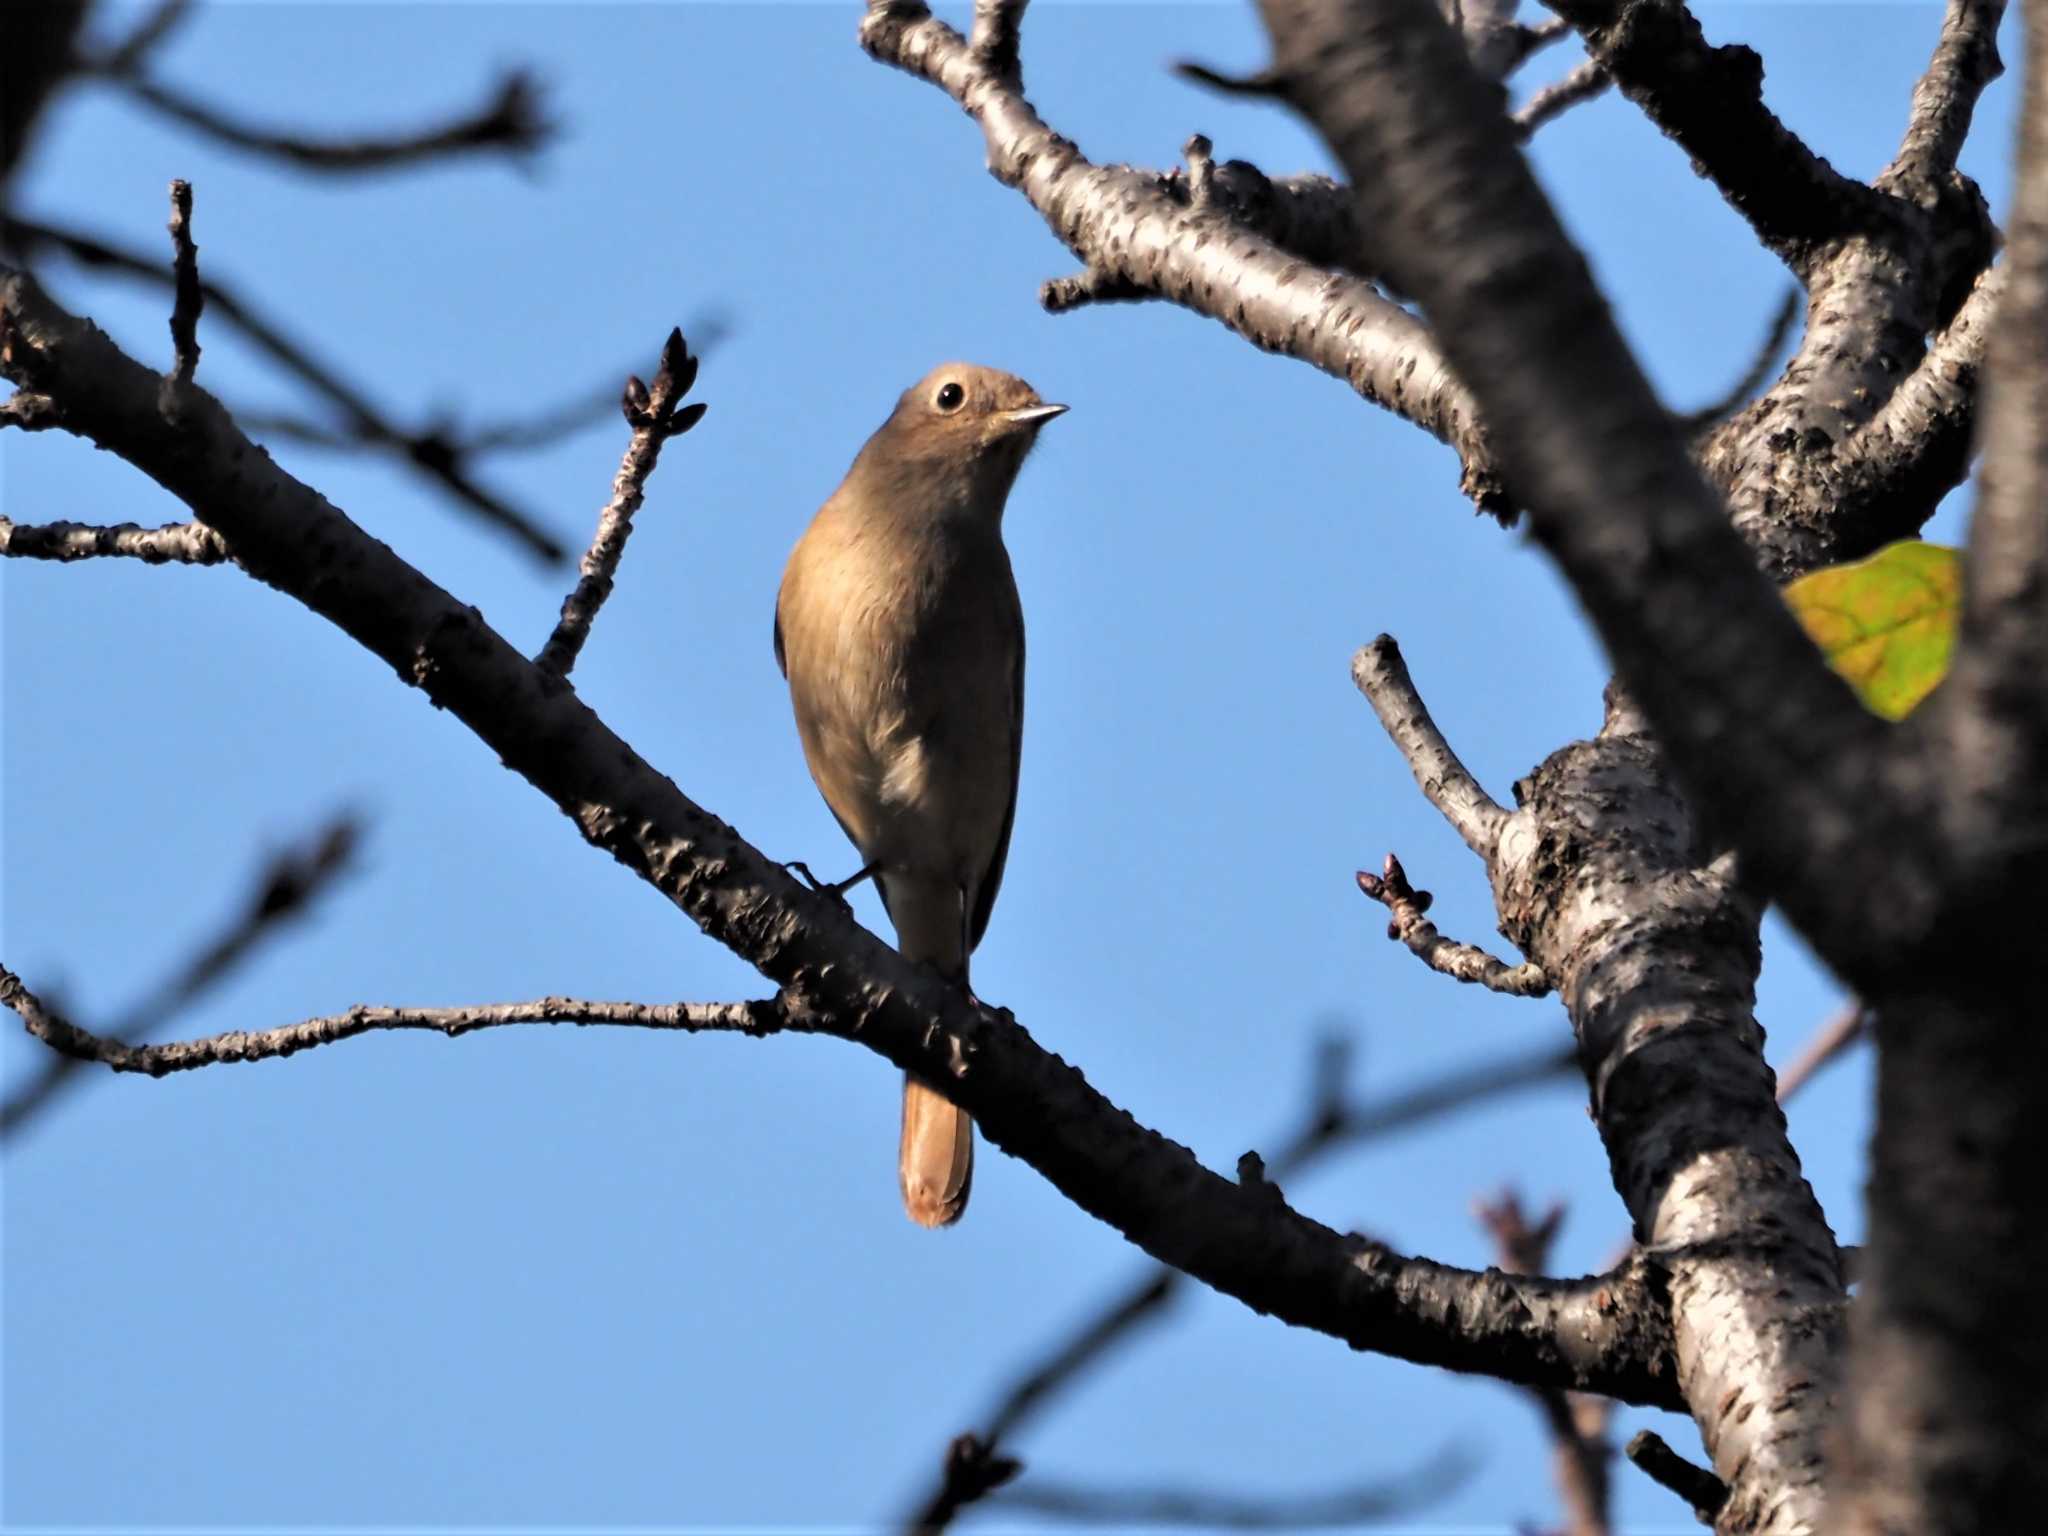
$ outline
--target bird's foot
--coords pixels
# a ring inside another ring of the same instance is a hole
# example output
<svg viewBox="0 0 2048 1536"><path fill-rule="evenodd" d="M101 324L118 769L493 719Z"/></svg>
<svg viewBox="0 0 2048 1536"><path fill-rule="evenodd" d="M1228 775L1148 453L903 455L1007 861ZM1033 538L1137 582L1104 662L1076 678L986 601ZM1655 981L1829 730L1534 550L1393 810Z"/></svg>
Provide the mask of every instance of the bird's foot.
<svg viewBox="0 0 2048 1536"><path fill-rule="evenodd" d="M783 861L783 866L803 879L812 891L829 897L850 910L846 892L874 874L877 866L870 864L844 880L836 882L822 882L815 876L806 863L800 861Z"/></svg>

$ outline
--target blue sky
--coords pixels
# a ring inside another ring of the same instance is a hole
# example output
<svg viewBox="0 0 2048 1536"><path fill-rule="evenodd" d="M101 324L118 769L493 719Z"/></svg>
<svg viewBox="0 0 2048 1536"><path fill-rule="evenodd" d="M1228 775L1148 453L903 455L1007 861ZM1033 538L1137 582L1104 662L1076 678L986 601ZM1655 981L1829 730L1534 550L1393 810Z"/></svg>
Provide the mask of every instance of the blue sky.
<svg viewBox="0 0 2048 1536"><path fill-rule="evenodd" d="M716 310L733 323L700 375L708 419L666 454L576 686L637 749L770 854L850 871L851 854L807 778L768 643L772 596L789 546L903 386L952 356L1004 366L1071 406L1024 473L1006 523L1031 635L1029 709L1015 844L975 982L1130 1111L1223 1169L1291 1126L1317 1035L1350 1032L1365 1095L1567 1036L1560 1009L1458 988L1392 945L1350 875L1396 849L1453 936L1493 938L1484 875L1424 803L1347 678L1353 649L1391 630L1452 741L1495 794L1598 719L1603 666L1570 600L1532 545L1470 514L1449 452L1320 375L1165 305L1042 314L1035 287L1073 265L1032 211L984 173L978 132L936 91L861 54L855 5L206 6L161 53L162 76L253 118L336 132L417 122L471 102L501 66L535 65L566 130L527 174L496 160L358 180L304 178L216 148L93 87L55 109L17 198L24 212L167 256L165 183L192 180L201 260L402 415L515 416L652 360L669 326ZM845 1043L538 1029L463 1038L373 1037L262 1066L87 1082L5 1151L2 1515L10 1528L472 1526L867 1529L896 1518L1000 1385L1144 1262L1022 1166L984 1149L969 1219L936 1236L903 1221L894 1186L896 1072ZM3 567L4 960L90 1022L120 1013L231 911L258 859L346 803L370 826L358 874L158 1039L267 1026L365 1001L449 1005L562 993L649 1000L754 996L762 984L338 631L235 572L103 563ZM1454 1442L1481 1458L1477 1475L1412 1529L1494 1531L1555 1512L1541 1426L1510 1389L1366 1357L1194 1293L1012 1448L1048 1478L1295 1492L1402 1472ZM1788 279L1635 110L1610 97L1543 131L1534 155L1659 386L1680 409L1714 398L1745 366ZM1571 1202L1557 1267L1597 1267L1626 1230L1578 1084L1565 1083L1343 1156L1287 1191L1308 1212L1449 1262L1490 1260L1470 1202L1506 1183ZM1023 47L1033 100L1095 159L1168 164L1192 130L1278 174L1326 161L1285 114L1180 84L1169 58L1250 67L1263 49L1247 6L1067 4L1034 7ZM1761 49L1773 104L1842 170L1869 176L1889 157L1938 6L1714 6L1708 32ZM567 582L381 461L284 445L277 457L528 650L546 637ZM17 521L166 522L184 511L122 463L55 435L0 437L0 491ZM484 472L579 549L605 496L626 432L615 418ZM1845 1064L1795 1106L1793 1134L1838 1232L1855 1240L1869 1079ZM1830 1010L1836 991L1774 922L1759 1007L1780 1062ZM169 359L161 295L53 264L51 287L153 366ZM285 407L296 393L211 317L199 380L237 405ZM2004 206L2013 82L1990 93L1966 164ZM1623 1467L1618 1508L1634 1532L1693 1528L1676 1502ZM0 1030L0 1090L35 1072L42 1047Z"/></svg>

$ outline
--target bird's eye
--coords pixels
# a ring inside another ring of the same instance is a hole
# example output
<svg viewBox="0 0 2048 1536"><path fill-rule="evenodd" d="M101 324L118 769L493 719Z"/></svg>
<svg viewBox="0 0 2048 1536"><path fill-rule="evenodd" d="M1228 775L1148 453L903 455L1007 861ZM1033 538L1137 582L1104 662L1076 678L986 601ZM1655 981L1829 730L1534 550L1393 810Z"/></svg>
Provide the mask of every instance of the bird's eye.
<svg viewBox="0 0 2048 1536"><path fill-rule="evenodd" d="M958 382L947 382L940 387L933 400L938 410L949 413L958 410L965 401L965 391Z"/></svg>

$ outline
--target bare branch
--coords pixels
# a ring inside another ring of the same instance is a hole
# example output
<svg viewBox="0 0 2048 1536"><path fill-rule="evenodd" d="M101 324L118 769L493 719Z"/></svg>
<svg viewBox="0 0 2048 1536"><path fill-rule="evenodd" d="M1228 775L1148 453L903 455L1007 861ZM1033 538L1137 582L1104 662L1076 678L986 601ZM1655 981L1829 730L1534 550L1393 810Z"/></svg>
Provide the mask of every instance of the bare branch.
<svg viewBox="0 0 2048 1536"><path fill-rule="evenodd" d="M1621 91L1688 154L1696 171L1710 180L1767 246L1797 271L1805 270L1826 240L1874 224L1883 202L1871 189L1838 173L1777 118L1762 100L1763 61L1747 46L1709 46L1694 15L1678 0L1633 4L1620 0L1553 0L1553 8L1578 27L1591 57L1606 66Z"/></svg>
<svg viewBox="0 0 2048 1536"><path fill-rule="evenodd" d="M534 80L522 70L505 74L482 106L442 124L413 132L348 139L317 139L282 129L261 128L239 120L216 107L137 74L119 71L108 76L144 104L211 138L257 154L280 159L304 171L351 174L395 169L480 151L503 152L519 158L536 152L552 135L555 127L543 114Z"/></svg>
<svg viewBox="0 0 2048 1536"><path fill-rule="evenodd" d="M232 1031L188 1041L139 1046L83 1030L48 1008L10 971L0 965L0 1001L14 1008L31 1034L64 1056L117 1071L158 1077L225 1063L245 1063L276 1059L377 1031L426 1031L453 1038L491 1028L540 1024L606 1025L686 1032L728 1031L763 1037L793 1027L778 1000L719 1003L642 1004L549 997L527 1002L458 1007L412 1008L357 1004L344 1011L262 1031Z"/></svg>
<svg viewBox="0 0 2048 1536"><path fill-rule="evenodd" d="M1687 1503L1701 1524L1713 1526L1729 1495L1728 1488L1714 1474L1681 1456L1653 1431L1643 1430L1632 1437L1624 1449L1628 1459L1655 1481L1669 1489Z"/></svg>
<svg viewBox="0 0 2048 1536"><path fill-rule="evenodd" d="M658 461L663 444L691 429L707 411L705 404L681 405L699 370L678 327L669 334L651 390L636 376L628 377L622 409L633 432L590 547L581 564L579 580L565 600L557 626L535 659L542 672L566 679L613 584L631 529L631 520L644 500L645 486Z"/></svg>
<svg viewBox="0 0 2048 1536"><path fill-rule="evenodd" d="M450 494L458 504L512 536L545 561L560 561L568 553L557 539L522 512L478 485L471 475L465 451L435 429L410 432L392 423L350 384L228 288L211 279L201 279L201 292L213 311L342 414L357 441L385 450ZM174 280L158 263L105 244L97 238L0 214L0 240L18 249L54 248L87 267L109 271L168 287Z"/></svg>
<svg viewBox="0 0 2048 1536"><path fill-rule="evenodd" d="M1778 1075L1777 1098L1781 1105L1787 1102L1829 1065L1865 1036L1868 1029L1868 1011L1860 1002L1852 1001L1815 1032L1791 1063Z"/></svg>
<svg viewBox="0 0 2048 1536"><path fill-rule="evenodd" d="M89 62L88 67L96 73L117 75L133 72L191 13L191 0L161 0L125 38L101 58Z"/></svg>
<svg viewBox="0 0 2048 1536"><path fill-rule="evenodd" d="M1475 1470L1472 1456L1452 1445L1401 1478L1291 1496L1266 1498L1202 1489L1117 1489L1064 1484L1032 1476L1015 1483L990 1502L1005 1510L1028 1510L1080 1526L1166 1527L1178 1530L1280 1530L1344 1529L1412 1514L1454 1491Z"/></svg>
<svg viewBox="0 0 2048 1536"><path fill-rule="evenodd" d="M1738 410L1766 384L1775 363L1799 317L1801 294L1795 287L1786 290L1768 326L1765 337L1749 368L1721 398L1680 418L1684 431L1695 434L1707 431Z"/></svg>
<svg viewBox="0 0 2048 1536"><path fill-rule="evenodd" d="M132 523L104 526L59 522L42 525L20 525L0 515L0 557L27 558L66 562L101 556L120 556L138 559L148 564L176 563L216 565L232 558L225 541L217 531L199 523L181 523L146 529Z"/></svg>
<svg viewBox="0 0 2048 1536"><path fill-rule="evenodd" d="M1463 387L1442 363L1427 326L1360 274L1364 249L1350 198L1325 177L1270 180L1242 161L1215 166L1212 199L1195 207L1183 177L1091 162L1040 118L1015 82L980 61L967 41L915 0L872 0L860 32L869 55L939 86L982 127L991 172L1023 195L1085 267L1085 276L1047 284L1043 300L1057 312L1100 298L1160 297L1218 321L1261 348L1305 361L1452 446L1463 462L1462 489L1485 511L1510 517L1510 497L1493 471L1484 433Z"/></svg>
<svg viewBox="0 0 2048 1536"><path fill-rule="evenodd" d="M978 63L995 74L1021 86L1020 33L1022 16L1029 0L975 0L969 47Z"/></svg>
<svg viewBox="0 0 2048 1536"><path fill-rule="evenodd" d="M1512 121L1519 137L1526 140L1544 125L1574 106L1596 98L1612 84L1612 78L1604 64L1591 58L1581 62L1564 76L1540 89L1512 114Z"/></svg>
<svg viewBox="0 0 2048 1536"><path fill-rule="evenodd" d="M1361 892L1389 908L1388 938L1402 943L1433 970L1459 981L1476 984L1508 996L1539 997L1549 994L1553 986L1542 967L1529 962L1510 967L1481 948L1445 939L1424 915L1433 900L1430 892L1413 890L1397 857L1390 853L1385 858L1383 878L1360 870L1355 877Z"/></svg>
<svg viewBox="0 0 2048 1536"><path fill-rule="evenodd" d="M1538 1388L1530 1393L1551 1434L1557 1480L1568 1518L1567 1536L1610 1536L1612 1446L1606 1438L1610 1414L1604 1399ZM1515 1191L1508 1189L1492 1202L1478 1201L1475 1212L1494 1239L1502 1268L1519 1273L1538 1273L1548 1269L1550 1248L1564 1217L1563 1204L1553 1204L1537 1222L1530 1222Z"/></svg>
<svg viewBox="0 0 2048 1536"><path fill-rule="evenodd" d="M614 733L575 694L526 660L482 619L254 447L199 387L174 425L154 408L154 379L99 331L61 311L23 274L0 281L0 309L12 311L16 341L6 355L6 374L61 401L70 428L121 455L224 532L244 569L337 624L463 724L574 820L586 839L624 863L781 988L793 1026L847 1039L941 1086L995 1145L1032 1165L1073 1201L1156 1257L1272 1315L1387 1354L1517 1381L1597 1390L1631 1401L1674 1402L1667 1312L1647 1273L1563 1281L1461 1271L1333 1231L1293 1210L1269 1188L1246 1188L1203 1167L1189 1151L1137 1123L1002 1012L993 1012L868 933L829 895L812 892L693 801Z"/></svg>
<svg viewBox="0 0 2048 1536"><path fill-rule="evenodd" d="M1013 1458L996 1454L992 1447L971 1434L961 1434L950 1443L943 1461L939 1486L932 1499L907 1523L908 1536L936 1536L948 1528L964 1507L977 1502L1016 1477L1023 1465Z"/></svg>
<svg viewBox="0 0 2048 1536"><path fill-rule="evenodd" d="M1489 861L1508 812L1491 798L1460 761L1436 725L1409 674L1395 639L1384 633L1353 656L1352 679L1373 708L1387 734L1408 763L1424 795L1474 852Z"/></svg>
<svg viewBox="0 0 2048 1536"><path fill-rule="evenodd" d="M168 227L173 240L175 302L169 325L174 344L175 364L169 382L174 388L189 385L194 377L201 350L197 337L197 326L205 301L198 273L197 250L190 228L193 202L191 185L182 179L170 182L172 211Z"/></svg>
<svg viewBox="0 0 2048 1536"><path fill-rule="evenodd" d="M114 1048L180 1011L234 970L263 940L309 910L316 898L349 869L360 835L359 822L347 812L336 815L309 837L271 856L258 871L239 912L177 967L173 974L117 1016L103 1037ZM15 1133L50 1106L84 1058L74 1053L53 1055L39 1075L0 1106L0 1138ZM65 1023L57 1033L77 1042L97 1039Z"/></svg>
<svg viewBox="0 0 2048 1536"><path fill-rule="evenodd" d="M1984 89L2004 72L1997 48L1997 31L2005 8L2004 0L1948 0L1940 37L1927 70L1916 84L1900 151L1877 185L1886 186L1905 181L1935 182L1951 175L1969 132L1976 104Z"/></svg>

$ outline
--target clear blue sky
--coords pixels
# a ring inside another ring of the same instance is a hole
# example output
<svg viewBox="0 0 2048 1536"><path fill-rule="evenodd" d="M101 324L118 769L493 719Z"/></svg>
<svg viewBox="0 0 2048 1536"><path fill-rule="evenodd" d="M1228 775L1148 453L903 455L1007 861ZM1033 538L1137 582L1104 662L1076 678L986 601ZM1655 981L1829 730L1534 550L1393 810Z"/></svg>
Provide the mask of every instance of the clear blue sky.
<svg viewBox="0 0 2048 1536"><path fill-rule="evenodd" d="M1001 365L1071 405L1023 476L1007 525L1031 635L1030 703L1015 847L975 981L1115 1100L1221 1169L1292 1124L1314 1038L1335 1021L1358 1038L1367 1092L1566 1036L1561 1010L1457 987L1392 945L1350 875L1397 849L1452 935L1493 938L1483 873L1427 808L1347 678L1353 648L1391 630L1457 747L1495 793L1598 719L1602 664L1566 594L1528 542L1470 514L1449 452L1320 375L1163 304L1044 316L1035 286L1072 265L1025 203L984 174L979 135L940 93L864 57L846 5L206 6L162 53L162 74L251 118L335 131L412 123L470 102L501 65L536 65L566 129L528 177L497 161L366 180L309 179L220 150L90 87L62 100L19 194L22 211L167 256L165 182L194 182L201 258L400 413L516 414L652 359L669 325L716 308L735 322L700 377L709 418L666 456L576 683L636 748L767 852L843 873L851 854L807 779L768 642L772 598L785 552L903 385L950 356ZM935 1236L902 1219L894 1183L896 1071L853 1045L564 1030L364 1039L281 1062L153 1080L96 1076L5 1153L3 1514L9 1528L467 1526L866 1529L894 1518L1007 1377L1145 1261L1022 1166L985 1149L969 1219ZM360 1001L452 1005L559 993L658 1000L754 996L761 983L346 637L236 572L103 563L4 567L4 960L92 1022L125 1009L234 906L257 858L346 802L371 824L360 873L160 1038L279 1024ZM1480 1472L1414 1529L1494 1532L1555 1515L1541 1426L1510 1389L1366 1357L1200 1293L1012 1447L1049 1478L1293 1492L1403 1471L1453 1441L1480 1455ZM1661 388L1681 408L1715 397L1745 366L1788 279L1632 107L1608 98L1544 131L1535 155ZM1308 1212L1450 1262L1489 1261L1469 1204L1507 1181L1572 1204L1557 1265L1598 1266L1626 1228L1576 1082L1360 1150L1288 1190ZM1243 69L1263 56L1248 7L1041 4L1025 28L1030 94L1094 159L1168 164L1192 130L1278 174L1325 161L1284 113L1198 92L1165 69L1179 55ZM1938 6L1713 7L1708 30L1764 52L1772 102L1842 169L1868 176L1889 157ZM552 623L565 583L380 460L281 446L282 462L530 650ZM185 512L122 463L52 434L0 438L6 512L17 520L168 521ZM615 468L625 428L616 419L485 472L580 549ZM1795 1107L1794 1135L1838 1232L1857 1238L1868 1074L1842 1066ZM161 295L52 265L53 289L155 367L169 358ZM1830 1011L1835 989L1773 923L1760 1004L1779 1061ZM236 403L289 404L292 390L209 316L200 381ZM1993 89L1966 163L2004 206L2012 81ZM1631 1532L1693 1529L1677 1502L1623 1467L1618 1505ZM0 1089L35 1071L41 1047L0 1029Z"/></svg>

